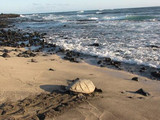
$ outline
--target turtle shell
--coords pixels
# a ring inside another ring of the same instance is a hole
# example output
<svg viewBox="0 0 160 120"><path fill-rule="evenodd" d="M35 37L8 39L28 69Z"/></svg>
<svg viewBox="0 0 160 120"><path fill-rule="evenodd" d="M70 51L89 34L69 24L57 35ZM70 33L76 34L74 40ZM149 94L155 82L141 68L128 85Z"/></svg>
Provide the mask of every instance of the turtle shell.
<svg viewBox="0 0 160 120"><path fill-rule="evenodd" d="M95 88L95 86L91 80L83 79L79 79L81 80L76 80L71 84L68 86L68 89L71 91L80 93L84 93L88 94L94 92Z"/></svg>

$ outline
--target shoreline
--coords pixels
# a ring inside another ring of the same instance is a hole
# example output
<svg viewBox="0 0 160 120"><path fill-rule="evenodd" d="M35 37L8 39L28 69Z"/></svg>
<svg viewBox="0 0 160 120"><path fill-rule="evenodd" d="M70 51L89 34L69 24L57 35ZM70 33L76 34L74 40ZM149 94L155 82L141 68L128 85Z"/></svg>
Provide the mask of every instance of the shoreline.
<svg viewBox="0 0 160 120"><path fill-rule="evenodd" d="M20 32L22 39L21 37L22 41L18 40L16 44L16 42L13 43L15 44L10 46L15 47L25 47L27 51L29 49L30 49L37 52L45 52L49 54L56 54L60 56L61 56L62 59L68 60L72 62L79 62L84 60L86 62L92 65L95 65L101 67L105 67L118 70L122 70L138 75L146 77L153 80L160 80L160 68L157 68L145 65L138 64L132 63L134 64L113 60L111 58L105 57L101 57L89 55L82 53L66 49L60 47L55 44L51 44L47 42L46 37L47 33L40 32L40 33L36 31L33 31L29 33L19 29L17 30L8 29L6 32L16 33L19 34ZM13 14L2 14L1 16L0 14L0 18L15 18L19 17L21 15ZM5 22L12 27L12 24L14 27L14 22L17 22L17 20L13 22L13 20L11 19L12 22L7 23L8 21ZM97 47L98 47L96 43L90 46ZM155 48L158 46L149 46L147 47ZM32 39L31 42L29 40L25 40L29 38L30 39ZM28 38L25 36L26 34L28 37ZM13 42L12 40L11 43ZM6 34L8 33L4 33ZM34 41L35 39L35 43ZM6 46L8 46L7 44ZM2 29L3 31L3 28ZM12 38L12 35L11 36ZM34 37L36 38L33 38Z"/></svg>
<svg viewBox="0 0 160 120"><path fill-rule="evenodd" d="M105 120L107 119L114 120L118 119L123 120L137 120L150 119L159 120L160 104L159 105L160 96L160 88L159 81L154 81L148 78L140 76L121 70L116 69L122 69L123 63L113 61L108 58L101 58L93 57L93 59L80 53L72 51L65 50L53 44L48 44L42 39L45 35L45 33L39 33L35 32L31 33L24 33L20 31L1 30L0 35L0 46L1 44L0 53L0 67L1 65L0 76L1 81L0 87L1 103L0 111L1 113L0 118L4 119L8 117L13 117L17 119L23 116L23 118L28 120L32 118L42 120L52 118L56 120L64 120L62 119L70 120L76 118L80 120L89 119L100 119ZM64 100L68 102L70 98L70 94L59 94L57 91L61 90L62 85L67 87L67 80L73 80L77 78L90 79L97 86L95 87L102 89L101 97L81 101L78 96L78 101L74 103L70 103L74 105L70 107L70 105L62 104ZM133 68L133 72L139 71L141 67L140 65L137 71L137 67ZM48 106L58 105L53 108L48 109ZM56 98L56 102L50 101L51 98ZM136 92L142 88L144 93ZM35 50L25 49L28 48L39 48ZM93 60L97 65L91 65ZM124 66L130 70L129 65ZM138 77L138 80L134 80L135 77ZM85 60L83 57L89 58ZM42 104L46 102L46 106ZM53 117L53 114L58 115ZM109 65L112 69L108 68ZM39 102L35 102L36 99ZM60 107L58 107L60 103ZM58 114L54 112L58 112Z"/></svg>
<svg viewBox="0 0 160 120"><path fill-rule="evenodd" d="M55 54L59 55L62 59L69 60L67 61L73 62L80 63L78 62L84 61L92 65L98 66L101 67L105 67L113 69L126 71L134 74L146 77L153 80L160 80L160 69L148 66L143 65L131 64L123 62L116 61L111 59L112 58L93 56L77 52L70 50L65 50L65 49L60 47L55 44L46 43L48 42L46 41L45 40L45 35L48 33L41 33L35 32L27 33L29 32L24 32L21 30L15 31L9 30L11 29L5 30L1 29L1 33L5 34L0 37L3 38L8 37L7 39L19 39L16 41L4 41L1 43L0 43L2 46L6 46L20 48L24 48L27 50L25 51L30 50L34 52L43 52L47 54ZM20 39L18 38L19 36L20 38Z"/></svg>

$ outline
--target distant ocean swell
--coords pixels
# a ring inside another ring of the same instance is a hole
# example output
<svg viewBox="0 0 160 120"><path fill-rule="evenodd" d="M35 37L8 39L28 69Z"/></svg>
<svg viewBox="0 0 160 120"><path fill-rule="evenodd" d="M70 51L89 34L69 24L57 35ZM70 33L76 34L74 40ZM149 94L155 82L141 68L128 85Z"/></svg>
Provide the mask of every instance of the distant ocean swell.
<svg viewBox="0 0 160 120"><path fill-rule="evenodd" d="M108 16L108 15L101 17L103 16L99 17L100 16L95 17L93 16L95 15L91 15L94 17L84 15L77 15L77 17L73 16L74 17L70 16L71 17L60 15L62 16L57 16L53 14L51 14L43 16L36 14L32 14L34 15L21 15L22 18L25 18L26 22L27 20L30 21L50 21L63 20L65 19L69 21L113 21L120 20L135 21L159 21L160 19L160 17L158 16L141 15L133 15L117 16Z"/></svg>

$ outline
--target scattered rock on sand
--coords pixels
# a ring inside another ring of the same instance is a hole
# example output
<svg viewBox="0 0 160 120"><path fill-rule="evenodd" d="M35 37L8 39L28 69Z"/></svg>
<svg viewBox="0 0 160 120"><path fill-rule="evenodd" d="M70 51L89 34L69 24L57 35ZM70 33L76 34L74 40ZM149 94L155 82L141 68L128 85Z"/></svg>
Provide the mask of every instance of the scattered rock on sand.
<svg viewBox="0 0 160 120"><path fill-rule="evenodd" d="M79 63L79 62L76 57L71 57L65 56L64 58L65 60L69 60L71 62Z"/></svg>
<svg viewBox="0 0 160 120"><path fill-rule="evenodd" d="M36 59L31 59L31 62L37 63Z"/></svg>
<svg viewBox="0 0 160 120"><path fill-rule="evenodd" d="M36 54L29 50L26 51L21 53L20 53L16 56L20 57L35 57L36 55Z"/></svg>
<svg viewBox="0 0 160 120"><path fill-rule="evenodd" d="M56 71L54 69L50 68L49 67L49 71Z"/></svg>
<svg viewBox="0 0 160 120"><path fill-rule="evenodd" d="M87 79L75 79L77 80L73 81L74 82L70 84L67 88L68 90L79 93L84 93L88 94L94 92L95 88L95 87L92 81Z"/></svg>
<svg viewBox="0 0 160 120"><path fill-rule="evenodd" d="M8 53L9 53L9 50L5 49L4 48L3 52Z"/></svg>
<svg viewBox="0 0 160 120"><path fill-rule="evenodd" d="M140 94L144 96L150 96L150 94L149 93L145 91L141 88L141 89L138 90L134 93Z"/></svg>
<svg viewBox="0 0 160 120"><path fill-rule="evenodd" d="M11 56L7 53L3 53L2 57L7 58L9 58Z"/></svg>
<svg viewBox="0 0 160 120"><path fill-rule="evenodd" d="M138 81L138 77L134 77L130 80L137 81Z"/></svg>
<svg viewBox="0 0 160 120"><path fill-rule="evenodd" d="M81 54L73 51L66 50L65 53L64 59L67 60L71 61L69 62L74 62L79 63L80 61L79 55L80 57L80 55Z"/></svg>

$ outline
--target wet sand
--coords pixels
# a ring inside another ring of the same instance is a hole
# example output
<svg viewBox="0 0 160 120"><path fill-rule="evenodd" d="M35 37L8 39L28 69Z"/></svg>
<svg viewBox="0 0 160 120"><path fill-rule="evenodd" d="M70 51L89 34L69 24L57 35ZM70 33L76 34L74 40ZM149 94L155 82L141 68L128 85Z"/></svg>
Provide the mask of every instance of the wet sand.
<svg viewBox="0 0 160 120"><path fill-rule="evenodd" d="M84 62L76 63L64 60L55 54L51 55L39 52L37 56L33 57L23 58L25 57L17 57L18 54L24 51L24 48L17 49L10 47L0 47L0 55L2 55L5 48L10 51L8 54L10 57L5 57L0 56L0 100L2 105L1 108L1 118L10 117L20 118L25 115L27 120L32 114L37 116L32 119L61 120L75 120L73 119L82 120L95 120L99 119L104 120L108 119L113 120L154 120L158 120L160 116L159 114L160 110L160 86L159 81L154 81L147 78L135 75L127 72L114 70L113 69L103 68L91 65ZM46 116L44 117L36 117L40 114L33 114L34 112L39 113L43 113L47 110L46 106L52 105L53 100L58 101L60 105L66 100L70 99L71 95L65 94L61 94L57 92L50 93L61 89L61 86L67 86L67 80L72 80L77 78L86 79L90 79L94 83L96 87L102 89L103 93L98 98L86 99L80 104L75 102L75 106L71 107L61 107L65 112L62 114L53 113L50 115L41 114ZM150 94L149 96L145 96L134 92L142 88ZM134 76L138 77L138 81L131 80ZM38 111L40 107L45 109L41 109L42 112ZM32 101L28 106L28 101ZM34 104L39 104L34 108ZM48 100L45 105L46 98ZM60 95L62 97L55 97Z"/></svg>

